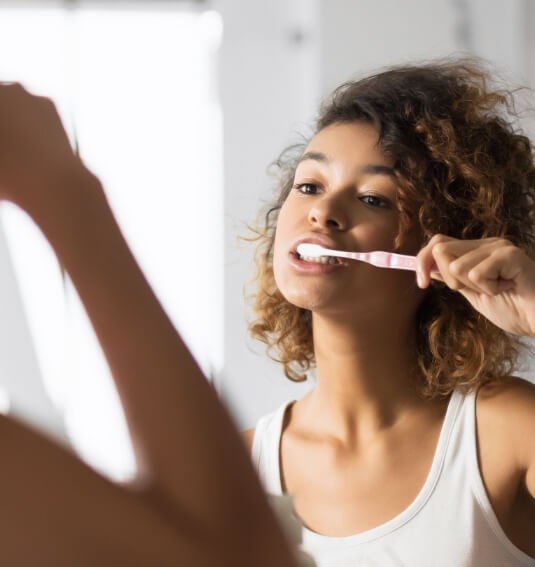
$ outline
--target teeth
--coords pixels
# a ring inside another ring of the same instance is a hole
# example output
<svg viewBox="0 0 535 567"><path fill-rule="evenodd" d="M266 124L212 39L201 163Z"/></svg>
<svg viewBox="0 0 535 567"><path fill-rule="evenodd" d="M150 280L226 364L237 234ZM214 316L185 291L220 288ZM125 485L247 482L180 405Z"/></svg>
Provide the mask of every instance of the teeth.
<svg viewBox="0 0 535 567"><path fill-rule="evenodd" d="M304 256L300 256L300 259L307 262L312 262L326 264L336 264L338 263L335 257L328 256L312 257Z"/></svg>

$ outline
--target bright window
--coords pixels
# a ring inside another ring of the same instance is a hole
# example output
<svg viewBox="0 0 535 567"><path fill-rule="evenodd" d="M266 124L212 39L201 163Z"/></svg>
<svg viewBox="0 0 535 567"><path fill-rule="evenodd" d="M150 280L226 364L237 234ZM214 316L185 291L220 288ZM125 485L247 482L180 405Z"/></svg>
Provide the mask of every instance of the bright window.
<svg viewBox="0 0 535 567"><path fill-rule="evenodd" d="M185 2L158 4L139 1L102 9L102 3L81 3L75 11L48 4L41 8L0 7L0 80L18 80L35 93L53 97L70 135L77 138L82 158L103 182L111 204L126 237L159 298L208 376L222 368L223 259L222 122L216 83L217 52L223 30L219 13L198 9ZM21 211L3 204L2 216L44 384L58 411L62 412L72 443L86 461L117 480L128 478L134 471L133 458L120 406L101 352L71 283L63 281L51 248Z"/></svg>

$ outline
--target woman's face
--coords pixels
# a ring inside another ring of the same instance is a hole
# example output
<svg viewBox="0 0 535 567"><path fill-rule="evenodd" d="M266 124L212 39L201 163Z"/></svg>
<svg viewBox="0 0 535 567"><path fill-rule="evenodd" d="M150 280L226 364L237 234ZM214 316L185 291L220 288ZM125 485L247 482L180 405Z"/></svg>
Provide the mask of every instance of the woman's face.
<svg viewBox="0 0 535 567"><path fill-rule="evenodd" d="M372 125L365 123L338 123L321 130L309 143L296 170L294 185L279 213L274 246L274 273L278 287L287 300L293 304L314 311L349 313L357 310L382 308L390 309L397 301L419 303L421 292L416 286L414 272L378 268L356 261L349 260L342 264L322 264L303 260L295 250L300 242L311 242L335 249L363 252L377 250L392 251L398 230L397 188L390 161L385 157L378 146L378 133ZM419 247L416 237L404 242L400 252L415 254Z"/></svg>

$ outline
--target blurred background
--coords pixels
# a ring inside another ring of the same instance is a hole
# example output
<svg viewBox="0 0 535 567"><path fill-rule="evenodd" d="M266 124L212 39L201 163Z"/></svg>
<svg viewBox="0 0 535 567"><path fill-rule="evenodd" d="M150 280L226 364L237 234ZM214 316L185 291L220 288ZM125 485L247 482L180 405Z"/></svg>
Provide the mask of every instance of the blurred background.
<svg viewBox="0 0 535 567"><path fill-rule="evenodd" d="M264 347L248 339L244 286L253 274L253 246L238 240L273 195L267 168L284 147L309 135L318 104L339 82L388 65L450 55L474 55L484 58L507 85L535 87L535 2L528 0L252 0L63 0L0 0L0 81L20 81L33 92L54 98L71 139L90 168L101 178L121 228L166 310L241 429L253 426L258 418L289 398L299 398L313 386L313 374L305 384L291 384L264 354ZM107 368L74 288L61 273L51 248L25 215L9 204L0 206L0 411L19 418L74 449L87 462L114 480L127 480L134 472L134 462L122 411ZM534 137L534 118L526 113L523 126ZM522 94L521 105L533 104L533 93ZM530 379L532 374L528 360L520 371Z"/></svg>

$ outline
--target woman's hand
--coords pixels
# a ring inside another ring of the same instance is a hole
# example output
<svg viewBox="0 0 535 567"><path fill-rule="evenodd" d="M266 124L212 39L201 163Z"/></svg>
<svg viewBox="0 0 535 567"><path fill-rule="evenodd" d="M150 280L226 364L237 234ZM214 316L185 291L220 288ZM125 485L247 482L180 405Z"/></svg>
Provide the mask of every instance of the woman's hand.
<svg viewBox="0 0 535 567"><path fill-rule="evenodd" d="M535 262L522 250L504 238L488 238L477 240L460 240L438 234L434 236L418 255L418 285L422 288L429 287L432 269L438 268L439 274L433 274L434 278L442 280L448 287L461 293L471 304L477 310L493 323L505 331L518 335L535 337Z"/></svg>
<svg viewBox="0 0 535 567"><path fill-rule="evenodd" d="M0 199L12 201L30 212L36 201L55 198L53 191L62 185L61 180L79 170L83 169L81 162L74 154L53 102L46 98L32 95L19 84L0 83Z"/></svg>

